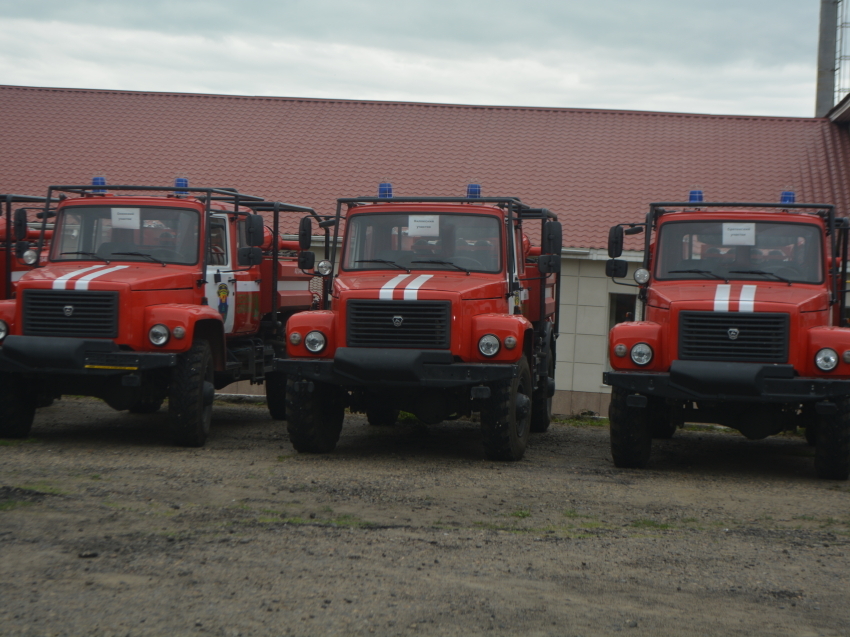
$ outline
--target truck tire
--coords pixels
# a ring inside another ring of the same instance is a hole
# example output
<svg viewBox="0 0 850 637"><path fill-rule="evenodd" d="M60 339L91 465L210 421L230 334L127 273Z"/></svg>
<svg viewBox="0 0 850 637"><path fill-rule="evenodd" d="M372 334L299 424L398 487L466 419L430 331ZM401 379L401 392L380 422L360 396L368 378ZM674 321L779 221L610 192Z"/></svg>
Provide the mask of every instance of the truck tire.
<svg viewBox="0 0 850 637"><path fill-rule="evenodd" d="M818 415L816 431L817 431L815 450L815 467L818 478L836 480L847 480L850 475L850 398L835 399L838 408L836 413L827 415Z"/></svg>
<svg viewBox="0 0 850 637"><path fill-rule="evenodd" d="M169 412L171 423L171 437L176 444L189 447L200 447L204 445L209 434L214 393L212 353L208 341L198 338L189 351L177 356L177 365L173 368L169 390Z"/></svg>
<svg viewBox="0 0 850 637"><path fill-rule="evenodd" d="M400 411L396 409L392 409L382 405L371 405L367 407L366 413L369 424L373 426L391 426L395 425L398 419Z"/></svg>
<svg viewBox="0 0 850 637"><path fill-rule="evenodd" d="M265 381L265 389L268 407L271 417L275 420L286 420L286 402L287 380L286 374L279 372L271 372L266 374Z"/></svg>
<svg viewBox="0 0 850 637"><path fill-rule="evenodd" d="M312 381L313 391L305 391L296 386L296 379L289 378L287 385L287 429L291 443L298 452L311 453L329 453L334 449L339 439L344 418L345 407L342 390L333 385Z"/></svg>
<svg viewBox="0 0 850 637"><path fill-rule="evenodd" d="M621 468L643 468L647 466L651 452L652 434L648 420L648 414L649 408L628 407L626 401L628 393L625 389L614 387L612 391L609 413L611 451L615 466Z"/></svg>
<svg viewBox="0 0 850 637"><path fill-rule="evenodd" d="M540 384L543 385L535 390L532 395L532 409L530 427L531 433L542 433L547 431L550 425L552 416L552 397L548 395L548 382ZM550 350L547 367L549 379L554 377L555 362L554 357L555 353Z"/></svg>
<svg viewBox="0 0 850 637"><path fill-rule="evenodd" d="M523 457L529 437L532 408L532 378L527 360L524 356L519 362L519 370L516 378L490 384L491 396L485 400L481 410L481 426L486 457L491 460L518 461Z"/></svg>
<svg viewBox="0 0 850 637"><path fill-rule="evenodd" d="M0 438L26 438L30 433L33 422L36 407L37 397L28 383L18 375L6 373L0 373L0 423Z"/></svg>
<svg viewBox="0 0 850 637"><path fill-rule="evenodd" d="M670 410L664 398L654 397L648 397L648 402L646 410L652 437L654 439L671 439L678 427L678 423L672 420Z"/></svg>

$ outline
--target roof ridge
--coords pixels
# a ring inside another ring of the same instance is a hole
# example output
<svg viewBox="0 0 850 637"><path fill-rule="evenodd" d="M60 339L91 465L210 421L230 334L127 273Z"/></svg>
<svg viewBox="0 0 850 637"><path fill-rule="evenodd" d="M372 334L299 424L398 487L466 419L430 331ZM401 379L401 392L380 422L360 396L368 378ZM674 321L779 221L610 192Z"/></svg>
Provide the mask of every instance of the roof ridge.
<svg viewBox="0 0 850 637"><path fill-rule="evenodd" d="M43 87L8 85L0 85L0 90L14 90L127 95L147 97L170 97L299 102L355 105L411 107L450 109L521 111L568 113L579 114L583 113L619 115L627 115L641 117L674 117L742 120L811 122L826 121L826 118L765 115L741 115L632 110L628 109L610 109L539 106L463 104L352 99L220 94L210 93L191 93L148 91L139 91L119 89L104 89L61 87Z"/></svg>

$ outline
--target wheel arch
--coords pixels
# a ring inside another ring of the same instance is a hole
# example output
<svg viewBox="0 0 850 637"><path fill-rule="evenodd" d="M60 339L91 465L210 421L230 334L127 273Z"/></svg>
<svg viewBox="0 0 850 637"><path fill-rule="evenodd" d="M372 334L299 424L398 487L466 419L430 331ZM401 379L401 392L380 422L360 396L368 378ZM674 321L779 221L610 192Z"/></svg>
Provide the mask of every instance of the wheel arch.
<svg viewBox="0 0 850 637"><path fill-rule="evenodd" d="M226 366L226 347L222 322L214 319L203 319L196 322L194 326L193 339L204 339L209 342L212 352L214 367L215 371L224 371Z"/></svg>

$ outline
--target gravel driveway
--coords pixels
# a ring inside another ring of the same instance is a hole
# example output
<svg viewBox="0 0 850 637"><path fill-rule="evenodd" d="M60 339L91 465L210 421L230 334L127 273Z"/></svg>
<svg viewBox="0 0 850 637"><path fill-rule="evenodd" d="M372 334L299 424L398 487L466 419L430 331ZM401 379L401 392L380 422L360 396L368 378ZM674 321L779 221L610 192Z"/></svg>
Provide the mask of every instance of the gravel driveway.
<svg viewBox="0 0 850 637"><path fill-rule="evenodd" d="M850 635L850 484L815 479L812 452L801 437L777 437L758 442L714 430L679 431L672 440L656 442L650 470L617 470L609 457L607 429L592 421L555 423L548 433L533 436L523 462L486 462L475 422L459 421L428 427L407 423L388 428L370 427L361 416L348 417L336 452L323 456L299 455L290 447L283 424L271 421L263 405L216 403L211 437L205 449L175 449L164 440L165 410L150 417L118 413L96 400L66 399L38 412L30 441L0 441L0 635L462 635L487 634L558 635Z"/></svg>

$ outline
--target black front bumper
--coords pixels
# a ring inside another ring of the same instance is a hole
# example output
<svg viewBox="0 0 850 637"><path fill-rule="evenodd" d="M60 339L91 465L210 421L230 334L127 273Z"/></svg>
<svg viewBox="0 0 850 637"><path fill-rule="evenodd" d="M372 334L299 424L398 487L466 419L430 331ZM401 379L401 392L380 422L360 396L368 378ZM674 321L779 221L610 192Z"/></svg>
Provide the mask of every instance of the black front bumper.
<svg viewBox="0 0 850 637"><path fill-rule="evenodd" d="M364 348L337 348L334 359L275 359L275 370L299 378L345 386L449 388L486 384L494 381L512 379L518 375L518 364L457 363L450 351Z"/></svg>
<svg viewBox="0 0 850 637"><path fill-rule="evenodd" d="M791 365L766 365L760 364L690 361L673 361L669 373L635 372L604 372L602 383L644 395L695 401L715 401L777 403L804 403L850 395L850 380L821 377L798 377Z"/></svg>
<svg viewBox="0 0 850 637"><path fill-rule="evenodd" d="M101 375L130 374L160 368L176 366L177 354L120 351L115 343L109 340L54 337L43 337L10 335L4 340L0 349L0 372L47 374L80 374Z"/></svg>

